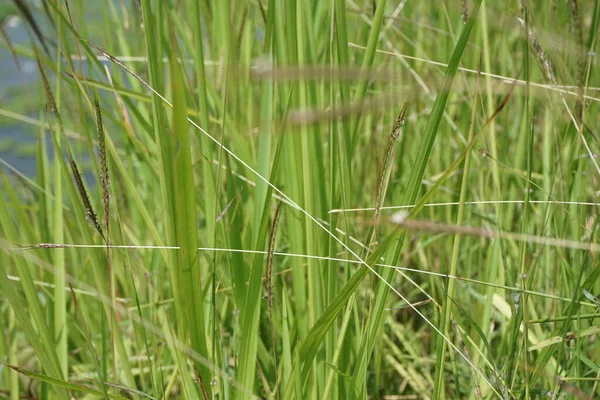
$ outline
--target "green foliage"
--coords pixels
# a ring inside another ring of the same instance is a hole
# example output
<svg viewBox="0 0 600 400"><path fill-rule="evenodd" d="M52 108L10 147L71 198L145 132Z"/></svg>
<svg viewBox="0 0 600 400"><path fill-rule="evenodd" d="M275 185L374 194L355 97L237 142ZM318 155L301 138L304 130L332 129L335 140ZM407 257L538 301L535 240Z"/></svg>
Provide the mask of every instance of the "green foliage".
<svg viewBox="0 0 600 400"><path fill-rule="evenodd" d="M14 53L37 64L41 75L36 117L24 114L19 104L0 104L0 122L36 129L36 177L25 177L0 158L0 319L3 338L0 343L0 395L16 400L34 393L39 399L98 398L270 399L497 398L594 398L600 396L599 301L597 165L600 73L595 55L600 19L600 2L430 2L261 0L257 1L105 1L91 9L84 0L34 2L18 0L10 11L24 14L32 42L2 44L3 57ZM2 152L23 146L0 139Z"/></svg>

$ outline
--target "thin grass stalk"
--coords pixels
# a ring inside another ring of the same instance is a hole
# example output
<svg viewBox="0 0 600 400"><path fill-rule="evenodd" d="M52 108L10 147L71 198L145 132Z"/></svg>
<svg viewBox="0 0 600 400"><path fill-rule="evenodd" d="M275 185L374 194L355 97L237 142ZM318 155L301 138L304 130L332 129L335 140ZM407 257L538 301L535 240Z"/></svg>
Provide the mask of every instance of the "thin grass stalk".
<svg viewBox="0 0 600 400"><path fill-rule="evenodd" d="M278 370L277 353L277 342L275 336L275 331L273 319L273 300L274 296L273 291L273 254L275 247L277 230L281 213L281 209L282 203L280 202L277 207L270 234L269 239L266 270L265 273L265 297L267 301L269 314L271 335L271 342L274 365L274 376L275 380L274 385L275 397L279 400L279 380L277 370Z"/></svg>
<svg viewBox="0 0 600 400"><path fill-rule="evenodd" d="M301 126L299 130L299 140L300 150L296 166L300 172L298 176L302 189L301 204L308 214L303 217L303 247L305 252L315 254L317 245L317 232L308 215L315 215L319 207L318 203L319 197L322 192L319 183L323 181L317 173L320 169L317 164L319 159L318 154L320 147L316 143L314 139L317 133L314 127ZM296 1L294 10L296 34L296 61L299 66L310 64L311 60L310 48L312 43L310 36L312 19L307 13L302 1ZM316 321L322 310L321 278L317 267L312 260L308 260L306 275L307 285L307 322L309 327ZM311 83L302 81L297 84L297 103L299 108L305 108L310 104L315 104L316 100L313 96ZM312 379L314 380L313 391L306 394L312 397L319 396L316 390L325 373L324 363L317 361L313 373Z"/></svg>
<svg viewBox="0 0 600 400"><path fill-rule="evenodd" d="M444 380L446 341L438 335L436 361L436 367L433 398L441 398L444 390ZM464 165L462 178L460 188L459 203L456 220L456 225L461 226L464 220L465 208L471 164L471 153L467 152L464 159ZM452 304L450 300L455 298L455 280L447 280L447 287L440 313L440 322L439 329L448 336L450 320L452 317ZM456 275L458 268L458 261L461 250L461 235L456 235L454 238L449 274ZM474 136L477 111L477 102L479 79L477 79L476 87L474 97L472 101L471 122L467 141L472 142ZM476 391L480 391L477 381L475 383ZM481 60L480 58L479 70L481 70Z"/></svg>
<svg viewBox="0 0 600 400"><path fill-rule="evenodd" d="M369 34L365 55L363 59L362 66L363 69L372 67L374 61L375 53L381 29L382 22L386 7L387 0L378 0L376 4L374 2L375 13ZM355 92L353 99L356 101L361 100L365 95L367 90L368 82L367 80L361 80ZM356 147L356 136L359 128L360 118L355 118L350 138L352 153Z"/></svg>
<svg viewBox="0 0 600 400"><path fill-rule="evenodd" d="M302 202L304 198L304 186L305 182L302 175L302 153L297 150L302 148L300 135L283 135L286 166L282 169L285 175L282 179L285 182L291 182L285 193L296 202ZM286 0L284 7L278 8L281 10L276 19L282 18L281 26L277 29L276 36L286 40L285 45L284 61L288 64L298 65L297 38L298 31L297 24L297 0ZM309 284L306 274L297 262L293 260L293 291L296 323L298 328L298 336L300 340L304 340L308 334L309 326L308 288ZM294 252L304 252L306 247L304 243L306 234L305 219L301 218L286 218L288 235L297 239L290 242L290 249ZM290 107L297 105L299 100L299 82L290 87ZM283 25L283 21L288 22Z"/></svg>
<svg viewBox="0 0 600 400"><path fill-rule="evenodd" d="M530 85L526 84L525 107L525 126L527 141L526 147L527 151L527 170L528 180L525 189L525 199L524 210L522 220L522 229L526 231L529 217L529 203L531 188L530 181L531 183L533 136L533 117L531 108L531 99L529 93ZM529 51L531 45L536 49L538 59L544 67L546 73L549 77L553 75L551 71L552 67L541 50L540 45L536 43L529 27L530 19L530 14L527 6L524 2L522 9L522 15L525 22L525 31L530 33L525 35L524 50L525 54L524 61L524 67L525 81L530 82L530 56ZM516 312L515 326L523 324L523 334L521 348L527 348L529 331L528 320L528 296L524 295L519 299L518 308L520 312ZM527 266L527 244L523 242L520 247L519 276L522 287L525 289L527 273L532 272ZM530 394L529 365L530 361L528 352L522 350L521 355L522 359L521 362L524 366L525 382L525 399L530 400ZM533 44L528 41L534 39Z"/></svg>
<svg viewBox="0 0 600 400"><path fill-rule="evenodd" d="M18 70L21 71L21 66L19 62L18 56L12 43L12 42L8 36L4 27L3 24L0 24L0 36L2 37L6 44L10 52L14 62Z"/></svg>
<svg viewBox="0 0 600 400"><path fill-rule="evenodd" d="M56 269L55 278L53 321L54 334L57 336L57 344L56 349L62 370L62 379L68 378L68 352L67 307L65 271L65 251L58 249L53 251L54 263ZM62 205L63 201L62 180L62 171L60 162L55 161L53 181L55 185L54 190L55 199L53 217L53 240L64 241L63 212ZM56 104L49 99L50 105L56 114L61 103L61 81L60 77L62 63L60 61L61 45L59 40L57 51L57 58L56 67L57 71L56 88ZM57 145L54 150L56 154L62 154L61 139L57 137ZM58 17L57 20L58 37L60 37L63 25ZM45 90L49 93L49 89Z"/></svg>
<svg viewBox="0 0 600 400"><path fill-rule="evenodd" d="M29 6L26 1L22 0L13 0L16 6L19 10L22 15L32 29L35 36L42 47L42 48L47 55L51 55L50 46L42 32L41 26L38 23L34 14ZM51 15L48 19L52 20ZM60 30L60 27L57 28Z"/></svg>
<svg viewBox="0 0 600 400"><path fill-rule="evenodd" d="M487 11L488 5L484 3L481 8L481 33L483 45L483 63L485 71L491 71L492 52L489 37L489 29ZM501 249L500 244L494 243L491 252L490 267L488 273L488 281L497 280L504 283L501 261ZM485 327L490 327L493 296L496 291L492 288L487 288L485 293L486 299L479 325ZM488 75L484 75L484 81L486 96L485 108L487 115L493 115L494 111L494 92L492 88L492 78ZM496 125L494 120L488 125L489 133L488 137L490 154L496 159L498 158L498 146L496 136ZM493 162L491 165L491 172L495 196L499 199L502 194L502 182L500 178L498 164ZM503 215L504 211L497 205L495 211L499 221L503 220ZM478 364L479 356L479 352L473 355L476 366ZM484 333L487 334L491 333L488 328L484 328ZM482 340L481 346L485 345Z"/></svg>
<svg viewBox="0 0 600 400"><path fill-rule="evenodd" d="M193 175L191 150L192 146L186 112L186 101L184 81L180 65L175 56L176 52L172 52L171 67L171 79L173 98L173 135L179 147L178 154L164 154L174 165L172 180L174 184L173 189L178 191L171 193L174 214L175 232L175 241L180 247L177 257L177 266L180 277L182 300L186 302L186 314L188 333L193 347L199 354L207 355L207 348L203 305L202 286L197 249L198 245L195 188ZM201 392L204 397L210 397L210 372L203 364L196 364L195 369L200 380ZM175 38L172 38L172 46L176 46Z"/></svg>
<svg viewBox="0 0 600 400"><path fill-rule="evenodd" d="M8 355L7 360L10 365L18 365L18 348L19 342L16 337L16 318L13 310L10 309L5 311L8 315L8 337L10 341L9 347L7 353ZM18 400L21 398L18 372L12 369L8 372L10 400Z"/></svg>
<svg viewBox="0 0 600 400"><path fill-rule="evenodd" d="M262 254L253 256L252 266L250 272L247 293L241 316L241 338L238 369L236 371L236 378L241 387L252 390L254 386L256 367L256 357L258 345L258 329L261 306L261 299L262 283L264 262ZM254 248L259 249L264 248L267 238L268 223L270 208L270 201L266 201L257 238ZM280 158L282 147L282 139L280 139L274 158L270 181L273 180L275 171L277 171L280 165ZM235 398L242 399L247 395L242 391L236 391ZM267 199L271 199L273 188L270 186L267 192Z"/></svg>

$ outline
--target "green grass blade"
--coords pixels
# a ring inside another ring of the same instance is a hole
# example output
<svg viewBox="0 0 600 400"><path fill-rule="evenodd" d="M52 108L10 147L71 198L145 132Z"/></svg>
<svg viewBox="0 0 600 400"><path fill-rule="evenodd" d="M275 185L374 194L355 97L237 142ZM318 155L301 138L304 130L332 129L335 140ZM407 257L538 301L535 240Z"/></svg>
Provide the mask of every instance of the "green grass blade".
<svg viewBox="0 0 600 400"><path fill-rule="evenodd" d="M176 144L172 154L164 154L166 164L173 163L173 181L174 185L170 194L174 213L175 242L179 247L177 254L177 268L179 276L181 292L174 295L181 297L181 305L185 304L185 317L193 349L202 355L207 355L205 324L203 310L203 291L198 289L202 287L198 251L196 203L191 151L192 145L186 110L186 91L180 63L176 60L176 52L172 52L170 67L173 98L173 133ZM209 393L210 372L206 365L196 365L196 370L200 371L201 380L200 385Z"/></svg>
<svg viewBox="0 0 600 400"><path fill-rule="evenodd" d="M103 392L95 389L78 384L70 383L63 380L50 377L50 376L41 374L14 366L9 365L10 368L32 379L47 383L53 386L63 388L67 390L72 391L78 392L99 397L103 397ZM117 400L125 400L129 398L112 394L108 394L109 398Z"/></svg>

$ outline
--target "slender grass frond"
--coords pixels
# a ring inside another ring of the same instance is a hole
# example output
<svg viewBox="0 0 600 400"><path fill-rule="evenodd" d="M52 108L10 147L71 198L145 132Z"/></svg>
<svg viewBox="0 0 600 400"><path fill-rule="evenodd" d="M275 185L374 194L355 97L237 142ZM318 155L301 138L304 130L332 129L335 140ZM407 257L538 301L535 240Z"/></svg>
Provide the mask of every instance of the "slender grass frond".
<svg viewBox="0 0 600 400"><path fill-rule="evenodd" d="M274 371L275 381L274 386L275 396L279 399L279 382L277 370L278 369L277 354L277 343L275 338L275 334L273 318L273 280L272 282L273 274L273 257L277 231L281 214L281 207L282 203L279 203L276 210L275 216L273 220L269 241L267 256L265 275L265 297L267 300L269 312L271 335L271 343L274 363L275 365Z"/></svg>
<svg viewBox="0 0 600 400"><path fill-rule="evenodd" d="M0 24L0 34L8 47L11 53L11 55L15 64L19 70L20 71L21 71L21 67L17 54L9 37L8 36L4 27L4 24Z"/></svg>
<svg viewBox="0 0 600 400"><path fill-rule="evenodd" d="M470 283L504 289L514 292L525 293L550 299L571 302L571 299L531 290L524 290L518 287L513 287L474 279L460 276L414 268L390 265L383 263L376 263L375 266L380 267L394 269L401 271L450 279L454 279ZM34 246L12 247L3 247L4 250L14 251L31 250L49 248L62 248L97 249L104 249L106 245L46 244L39 244ZM338 262L345 264L359 264L359 261L340 258L273 251L272 256L284 257L311 258L317 260ZM213 248L198 248L198 251L205 252L216 252L235 253L256 254L269 255L268 251L237 249ZM178 247L161 246L125 245L117 245L111 244L110 247L116 249L145 250L155 250L159 249L172 250L178 250ZM591 307L598 306L593 302L580 302L579 304ZM40 286L52 287L52 285L44 282L39 282ZM85 294L95 296L94 292L82 292L81 289L76 289ZM124 302L131 301L122 297L119 301ZM20 278L8 276L13 280L17 280Z"/></svg>
<svg viewBox="0 0 600 400"><path fill-rule="evenodd" d="M531 204L556 205L573 205L597 207L600 206L600 203L571 201L551 200L529 200L528 203ZM480 200L476 201L467 201L463 203L466 205L490 205L513 204L524 204L526 200ZM328 213L364 212L362 211L375 211L376 207L367 207L363 208L337 209L331 209ZM428 203L424 204L424 207L440 207L455 206L460 204L460 202L447 202L443 203ZM417 205L400 205L396 206L383 206L378 209L380 210L387 210L410 209L415 207Z"/></svg>
<svg viewBox="0 0 600 400"><path fill-rule="evenodd" d="M29 25L32 29L36 37L44 50L46 54L50 55L50 47L45 37L42 32L42 30L29 6L26 1L22 0L13 0L22 15L27 21Z"/></svg>
<svg viewBox="0 0 600 400"><path fill-rule="evenodd" d="M523 86L530 85L530 86L570 95L571 96L579 96L578 92L568 89L577 89L577 86L562 85L554 84L545 84L533 82L529 82L522 80L482 71L481 76L490 77L499 80L500 83L510 85L517 84L515 85ZM425 59L404 54L382 50L377 50L379 53L407 59L444 67L448 67L448 64L440 62ZM477 74L477 70L462 67L458 67L459 71ZM600 101L600 98L590 96L586 96L584 99L597 102ZM350 42L347 44L351 47L361 49L365 49L364 47ZM590 88L591 91L600 90L600 88Z"/></svg>
<svg viewBox="0 0 600 400"><path fill-rule="evenodd" d="M406 229L426 232L441 233L449 233L489 238L496 238L509 240L513 240L521 242L538 244L544 246L552 246L580 250L584 250L595 253L600 252L600 244L573 240L509 232L496 231L474 227L458 225L443 224L429 221L415 220L406 220L406 214L398 214L390 218L389 223L396 224Z"/></svg>

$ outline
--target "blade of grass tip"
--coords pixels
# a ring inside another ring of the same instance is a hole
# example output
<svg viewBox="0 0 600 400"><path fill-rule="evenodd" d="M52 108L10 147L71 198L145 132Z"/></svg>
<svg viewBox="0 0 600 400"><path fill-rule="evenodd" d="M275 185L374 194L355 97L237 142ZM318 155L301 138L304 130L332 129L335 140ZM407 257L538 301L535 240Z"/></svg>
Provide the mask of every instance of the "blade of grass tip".
<svg viewBox="0 0 600 400"><path fill-rule="evenodd" d="M443 337L438 336L437 341L436 369L434 383L434 393L433 398L437 398L442 397L442 393L444 386L444 368L445 362L446 342ZM439 328L447 337L449 332L449 323L452 316L452 302L449 300L454 298L455 285L456 281L450 278L446 283L446 293L442 305L442 309L440 313L440 324ZM471 152L467 152L464 161L464 165L459 198L459 205L457 213L456 224L463 225L465 210L465 204L468 188L471 157ZM461 235L455 235L452 252L449 275L457 276L458 261L461 250ZM468 141L472 143L475 129L477 106L477 100L480 74L477 74L476 87L474 92ZM478 71L481 71L482 58L480 57Z"/></svg>
<svg viewBox="0 0 600 400"><path fill-rule="evenodd" d="M64 3L69 23L68 26L73 33L77 36L77 32L72 18L70 6L68 0L64 0ZM80 41L75 39L75 46L77 50L77 54L80 61L83 57L82 56ZM71 57L66 57L70 68L74 73L74 69ZM84 75L84 68L83 63L79 63L81 70L82 75ZM47 7L47 5L44 6Z"/></svg>
<svg viewBox="0 0 600 400"><path fill-rule="evenodd" d="M23 0L13 0L16 6L19 10L32 29L36 37L40 43L44 50L47 55L50 55L50 51L45 38L39 25L33 15L27 3Z"/></svg>
<svg viewBox="0 0 600 400"><path fill-rule="evenodd" d="M19 72L21 72L21 65L20 65L18 57L14 47L4 28L4 27L0 22L0 34L6 43L7 46L10 52L14 62Z"/></svg>
<svg viewBox="0 0 600 400"><path fill-rule="evenodd" d="M177 254L177 267L180 274L183 299L187 304L185 309L188 329L193 349L202 355L208 355L207 350L202 291L197 289L202 287L197 249L198 248L196 203L191 150L192 146L186 110L187 106L185 87L182 68L176 56L176 51L172 51L170 63L171 75L171 88L173 96L173 132L178 148L177 154L165 154L166 161L174 163L173 174L173 181L178 191L171 193L174 208L175 230L175 242L180 248ZM203 393L210 390L207 385L211 381L209 369L202 363L196 362L194 369L198 375ZM177 46L175 38L172 33L171 38L173 48ZM202 395L210 397L210 392Z"/></svg>
<svg viewBox="0 0 600 400"><path fill-rule="evenodd" d="M275 391L276 398L279 399L279 381L277 372L278 368L277 355L277 350L273 317L273 300L274 296L273 291L273 284L272 280L273 276L273 254L276 242L276 237L281 211L282 202L279 201L273 221L269 240L266 269L265 274L265 290L269 313L271 336L271 341L274 364L274 374L275 382L273 386Z"/></svg>
<svg viewBox="0 0 600 400"><path fill-rule="evenodd" d="M367 70L372 67L378 42L387 1L385 0L378 0L375 6L376 8L367 43L365 55L363 59L362 66L363 69ZM362 100L366 93L369 81L367 80L360 80L353 99L355 102ZM350 139L352 152L350 153L353 154L357 143L356 139L359 127L360 118L357 116L353 126Z"/></svg>

